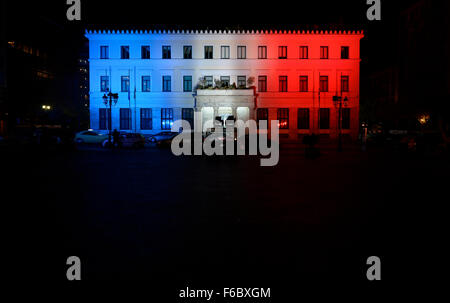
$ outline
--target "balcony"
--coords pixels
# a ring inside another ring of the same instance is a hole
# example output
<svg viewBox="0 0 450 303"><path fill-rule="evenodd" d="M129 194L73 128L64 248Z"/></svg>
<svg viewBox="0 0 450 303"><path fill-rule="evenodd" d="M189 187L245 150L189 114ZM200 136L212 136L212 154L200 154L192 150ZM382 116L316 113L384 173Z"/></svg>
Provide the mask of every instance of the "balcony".
<svg viewBox="0 0 450 303"><path fill-rule="evenodd" d="M255 94L254 93L253 89L198 89L197 92L197 96L252 96Z"/></svg>

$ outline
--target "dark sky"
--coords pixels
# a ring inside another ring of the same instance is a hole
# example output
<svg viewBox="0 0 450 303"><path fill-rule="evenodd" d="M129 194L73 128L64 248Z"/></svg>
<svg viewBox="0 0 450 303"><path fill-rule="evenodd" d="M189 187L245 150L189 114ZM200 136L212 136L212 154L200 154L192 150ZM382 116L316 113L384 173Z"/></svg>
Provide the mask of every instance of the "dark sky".
<svg viewBox="0 0 450 303"><path fill-rule="evenodd" d="M362 42L363 56L370 56L380 62L387 62L377 48L383 51L380 45L394 45L398 37L396 26L398 18L398 7L414 0L382 0L382 21L368 21L366 17L368 6L365 0L306 1L302 0L262 1L226 1L205 1L177 3L172 1L136 0L117 1L97 0L93 1L81 0L82 21L68 21L66 17L67 5L66 0L40 1L27 1L7 0L7 37L25 36L40 42L59 40L62 46L81 44L84 40L84 28L115 28L120 29L143 28L261 28L278 28L287 29L291 28L308 29L320 28L327 29L352 29L365 30L366 36ZM385 59L393 59L390 52Z"/></svg>
<svg viewBox="0 0 450 303"><path fill-rule="evenodd" d="M241 25L257 26L268 25L275 26L317 24L335 24L339 23L361 25L367 24L366 13L368 6L365 0L346 0L322 1L318 0L274 1L230 1L226 2L218 1L204 1L179 3L166 1L135 0L117 1L98 0L94 1L81 0L82 8L82 22L72 23L66 20L66 11L68 6L65 0L51 1L27 1L7 0L9 21L19 20L26 23L32 15L38 15L58 23L72 26L101 25L120 26L147 25L151 26L160 25L183 25L188 26ZM391 17L391 13L402 0L382 0L383 15L387 23Z"/></svg>

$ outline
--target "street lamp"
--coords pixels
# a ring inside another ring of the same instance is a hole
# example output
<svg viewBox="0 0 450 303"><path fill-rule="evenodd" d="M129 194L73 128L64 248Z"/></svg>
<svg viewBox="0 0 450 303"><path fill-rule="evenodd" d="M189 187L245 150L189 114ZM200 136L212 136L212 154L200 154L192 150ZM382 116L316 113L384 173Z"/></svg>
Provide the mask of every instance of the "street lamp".
<svg viewBox="0 0 450 303"><path fill-rule="evenodd" d="M346 96L342 101L342 96L333 96L333 102L336 109L337 107L338 111L338 150L339 152L342 151L342 110L343 104L345 108L346 107L348 103L348 99Z"/></svg>
<svg viewBox="0 0 450 303"><path fill-rule="evenodd" d="M111 147L111 134L112 118L111 120L112 112L112 104L116 105L118 101L118 95L119 94L115 93L108 92L108 94L104 94L103 98L103 102L107 107L109 104L109 108L110 110L108 114L108 128L109 132L108 141L108 146Z"/></svg>

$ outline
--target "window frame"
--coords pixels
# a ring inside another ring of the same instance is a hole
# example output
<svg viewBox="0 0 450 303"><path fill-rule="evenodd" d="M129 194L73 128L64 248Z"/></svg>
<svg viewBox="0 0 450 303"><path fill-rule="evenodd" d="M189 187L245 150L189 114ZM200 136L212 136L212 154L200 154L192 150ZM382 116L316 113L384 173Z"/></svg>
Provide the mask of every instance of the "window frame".
<svg viewBox="0 0 450 303"><path fill-rule="evenodd" d="M319 76L319 91L322 92L329 92L329 77L326 75L322 75L324 76ZM323 83L326 83L325 89Z"/></svg>
<svg viewBox="0 0 450 303"><path fill-rule="evenodd" d="M349 77L348 75L341 75L341 92L345 92L348 93L350 88L350 84Z"/></svg>
<svg viewBox="0 0 450 303"><path fill-rule="evenodd" d="M267 59L267 46L263 45L264 46L258 46L258 59Z"/></svg>
<svg viewBox="0 0 450 303"><path fill-rule="evenodd" d="M289 108L278 108L277 111L277 119L279 122L279 129L289 129ZM285 126L284 124L283 126L283 122L286 122Z"/></svg>
<svg viewBox="0 0 450 303"><path fill-rule="evenodd" d="M150 45L142 45L141 48L141 59L147 60L151 58L150 49Z"/></svg>
<svg viewBox="0 0 450 303"><path fill-rule="evenodd" d="M230 46L228 45L221 45L221 59L230 59Z"/></svg>
<svg viewBox="0 0 450 303"><path fill-rule="evenodd" d="M311 120L310 119L310 109L308 108L298 108L297 122L298 122L297 128L300 130L309 130L310 128L310 124ZM301 114L304 113L306 114Z"/></svg>
<svg viewBox="0 0 450 303"><path fill-rule="evenodd" d="M100 92L109 92L109 76L100 76ZM105 82L105 86L103 85Z"/></svg>
<svg viewBox="0 0 450 303"><path fill-rule="evenodd" d="M130 46L128 45L122 45L120 46L121 48L121 60L126 60L130 59ZM125 51L126 49L126 53Z"/></svg>
<svg viewBox="0 0 450 303"><path fill-rule="evenodd" d="M172 125L170 124L173 124L174 115L173 114L173 108L161 108L161 130L171 130ZM168 121L169 123L169 127L166 126L167 123ZM166 123L164 123L165 121ZM173 123L170 123L171 122Z"/></svg>
<svg viewBox="0 0 450 303"><path fill-rule="evenodd" d="M327 60L325 59L329 59L329 47L327 46L320 46L320 59Z"/></svg>
<svg viewBox="0 0 450 303"><path fill-rule="evenodd" d="M319 129L322 130L329 130L330 128L330 108L320 108L319 111L319 121L320 121L319 125ZM326 113L324 116L323 113Z"/></svg>
<svg viewBox="0 0 450 303"><path fill-rule="evenodd" d="M341 46L341 59L347 60L350 59L350 47L348 46Z"/></svg>
<svg viewBox="0 0 450 303"><path fill-rule="evenodd" d="M110 108L99 108L99 130L109 130L109 117L111 110Z"/></svg>
<svg viewBox="0 0 450 303"><path fill-rule="evenodd" d="M162 45L162 59L166 60L171 59L171 45Z"/></svg>
<svg viewBox="0 0 450 303"><path fill-rule="evenodd" d="M269 123L269 109L267 108L258 108L257 111L257 123L258 129L260 126L260 121L267 121L267 128L270 128Z"/></svg>
<svg viewBox="0 0 450 303"><path fill-rule="evenodd" d="M147 75L142 75L141 78L141 91L144 92L151 92L151 76ZM147 88L145 91L144 83L147 82L148 82Z"/></svg>
<svg viewBox="0 0 450 303"><path fill-rule="evenodd" d="M169 75L163 75L162 78L162 92L171 92L171 76Z"/></svg>
<svg viewBox="0 0 450 303"><path fill-rule="evenodd" d="M279 75L279 92L288 92L288 76L286 75Z"/></svg>
<svg viewBox="0 0 450 303"><path fill-rule="evenodd" d="M244 75L238 75L237 78L237 88L238 88L242 89L247 87L247 77ZM240 85L240 83L245 83L242 85ZM245 80L242 80L243 79Z"/></svg>
<svg viewBox="0 0 450 303"><path fill-rule="evenodd" d="M299 59L300 59L304 60L309 59L309 47L307 46L302 45L300 46L299 47Z"/></svg>
<svg viewBox="0 0 450 303"><path fill-rule="evenodd" d="M300 75L299 78L299 92L309 92L309 87L308 83L309 79L308 75Z"/></svg>
<svg viewBox="0 0 450 303"><path fill-rule="evenodd" d="M131 130L131 109L129 108L120 108L119 114L120 124L120 130ZM124 116L123 113L127 113L128 114ZM129 117L126 117L127 116Z"/></svg>
<svg viewBox="0 0 450 303"><path fill-rule="evenodd" d="M183 92L192 92L192 75L183 75ZM187 87L186 83L189 83L189 87ZM189 79L190 77L190 81Z"/></svg>
<svg viewBox="0 0 450 303"><path fill-rule="evenodd" d="M100 48L100 59L109 59L109 46L107 45L101 45ZM104 55L103 52L104 48L105 50L105 56L102 55Z"/></svg>
<svg viewBox="0 0 450 303"><path fill-rule="evenodd" d="M130 88L130 76L128 75L123 75L125 76L121 76L121 92L129 92ZM124 89L124 83L127 83L127 89Z"/></svg>
<svg viewBox="0 0 450 303"><path fill-rule="evenodd" d="M213 59L214 55L213 57L213 45L204 45L204 59L209 60ZM209 53L210 54L210 58L207 58L209 57ZM207 50L208 48L208 52ZM210 52L209 51L210 48ZM208 56L207 55L208 53Z"/></svg>
<svg viewBox="0 0 450 303"><path fill-rule="evenodd" d="M153 114L152 108L140 108L140 129L143 130L152 130L153 128L153 117L152 112Z"/></svg>
<svg viewBox="0 0 450 303"><path fill-rule="evenodd" d="M287 59L288 57L288 47L286 46L278 46L278 59Z"/></svg>
<svg viewBox="0 0 450 303"><path fill-rule="evenodd" d="M258 92L267 92L267 75L259 75L258 78Z"/></svg>
<svg viewBox="0 0 450 303"><path fill-rule="evenodd" d="M188 59L192 59L192 45L183 45L183 59L190 60ZM186 56L186 49L190 49L189 56Z"/></svg>
<svg viewBox="0 0 450 303"><path fill-rule="evenodd" d="M247 59L246 54L246 46L240 45L238 45L237 48L237 59Z"/></svg>

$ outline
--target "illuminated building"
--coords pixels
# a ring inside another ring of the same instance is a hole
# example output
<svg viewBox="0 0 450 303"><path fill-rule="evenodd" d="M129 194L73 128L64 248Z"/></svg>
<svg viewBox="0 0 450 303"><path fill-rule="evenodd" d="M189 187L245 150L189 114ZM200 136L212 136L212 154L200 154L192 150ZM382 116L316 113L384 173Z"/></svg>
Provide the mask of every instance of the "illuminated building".
<svg viewBox="0 0 450 303"><path fill-rule="evenodd" d="M180 119L191 120L194 111L201 111L203 121L217 117L224 119L230 116L242 120L280 120L280 136L296 139L301 135L313 133L336 137L338 132L338 112L333 102L333 96L340 96L348 100L342 114L342 132L356 140L359 128L360 39L364 36L362 32L338 31L263 31L87 31L85 36L89 39L90 109L90 127L106 133L109 113L101 97L109 90L114 93L119 93L119 101L112 111L112 129L150 134L170 128L171 122Z"/></svg>

